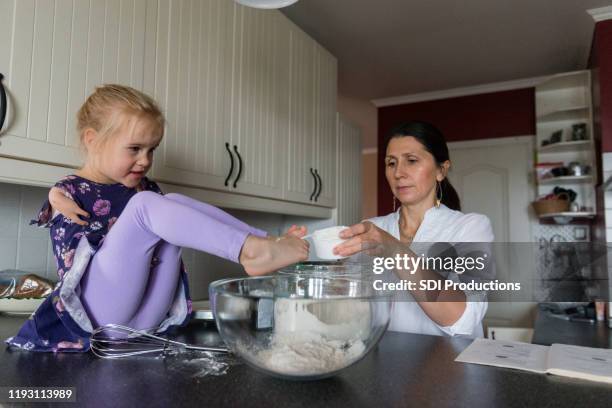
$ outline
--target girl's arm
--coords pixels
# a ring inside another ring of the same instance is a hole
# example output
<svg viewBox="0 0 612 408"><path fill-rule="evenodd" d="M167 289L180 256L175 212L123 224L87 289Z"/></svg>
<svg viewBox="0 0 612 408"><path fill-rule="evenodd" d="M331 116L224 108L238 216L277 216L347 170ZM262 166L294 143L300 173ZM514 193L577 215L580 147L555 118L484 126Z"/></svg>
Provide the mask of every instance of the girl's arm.
<svg viewBox="0 0 612 408"><path fill-rule="evenodd" d="M51 207L51 215L55 210L79 225L88 225L88 222L81 219L79 215L89 218L89 214L78 206L71 198L67 197L63 190L54 186L50 191L48 196Z"/></svg>

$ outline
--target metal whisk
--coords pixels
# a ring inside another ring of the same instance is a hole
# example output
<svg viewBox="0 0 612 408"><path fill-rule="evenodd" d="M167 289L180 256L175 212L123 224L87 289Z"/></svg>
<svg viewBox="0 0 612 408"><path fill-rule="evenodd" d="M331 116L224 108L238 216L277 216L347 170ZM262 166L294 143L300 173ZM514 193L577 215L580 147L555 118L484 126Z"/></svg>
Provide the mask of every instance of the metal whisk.
<svg viewBox="0 0 612 408"><path fill-rule="evenodd" d="M152 353L163 353L167 351L178 350L195 350L213 352L227 353L229 349L222 347L214 347L194 345L167 339L147 332L116 324L109 324L96 328L93 332L90 339L91 349L95 355L102 358L113 359L135 356Z"/></svg>

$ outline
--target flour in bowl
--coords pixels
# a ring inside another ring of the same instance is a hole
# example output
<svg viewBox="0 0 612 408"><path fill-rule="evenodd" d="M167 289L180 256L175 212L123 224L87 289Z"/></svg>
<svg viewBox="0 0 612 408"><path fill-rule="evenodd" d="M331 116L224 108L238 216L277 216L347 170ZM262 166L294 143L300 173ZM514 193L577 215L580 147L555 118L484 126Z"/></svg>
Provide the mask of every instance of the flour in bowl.
<svg viewBox="0 0 612 408"><path fill-rule="evenodd" d="M358 359L364 354L366 347L364 340L368 338L370 327L370 304L356 299L342 299L320 300L280 298L274 302L274 330L268 348L255 353L255 357L262 366L277 373L302 376L324 374L344 368Z"/></svg>

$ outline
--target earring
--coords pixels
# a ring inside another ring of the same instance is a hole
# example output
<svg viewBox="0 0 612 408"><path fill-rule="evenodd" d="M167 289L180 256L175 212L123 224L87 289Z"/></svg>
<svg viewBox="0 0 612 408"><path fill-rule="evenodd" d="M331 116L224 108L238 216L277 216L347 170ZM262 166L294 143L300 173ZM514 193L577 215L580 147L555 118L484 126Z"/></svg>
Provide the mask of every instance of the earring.
<svg viewBox="0 0 612 408"><path fill-rule="evenodd" d="M397 211L396 210L396 198L393 194L393 212Z"/></svg>
<svg viewBox="0 0 612 408"><path fill-rule="evenodd" d="M436 188L436 199L435 204L436 208L439 208L440 207L443 196L443 192L442 188L441 183L440 181L437 181ZM438 193L439 190L439 195Z"/></svg>

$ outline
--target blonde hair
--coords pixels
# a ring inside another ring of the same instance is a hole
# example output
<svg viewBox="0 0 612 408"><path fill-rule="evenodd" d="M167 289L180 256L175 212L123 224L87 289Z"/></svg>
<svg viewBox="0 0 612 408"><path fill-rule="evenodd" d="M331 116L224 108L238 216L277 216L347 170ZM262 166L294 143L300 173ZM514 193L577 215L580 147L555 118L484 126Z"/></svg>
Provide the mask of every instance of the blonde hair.
<svg viewBox="0 0 612 408"><path fill-rule="evenodd" d="M129 117L134 116L151 120L159 134L163 136L165 120L160 108L151 97L131 87L115 84L106 84L96 88L77 112L77 130L79 134L81 147L84 151L84 134L86 129L91 128L99 134L94 146L98 148L108 141L125 122Z"/></svg>

